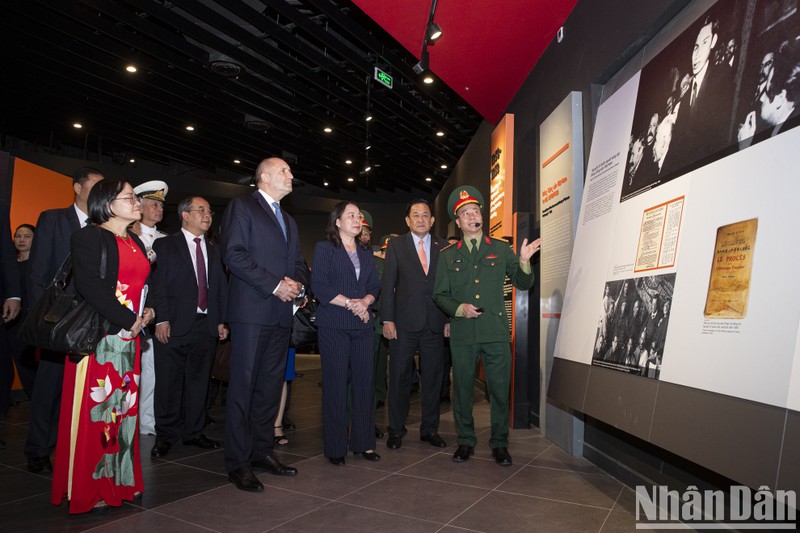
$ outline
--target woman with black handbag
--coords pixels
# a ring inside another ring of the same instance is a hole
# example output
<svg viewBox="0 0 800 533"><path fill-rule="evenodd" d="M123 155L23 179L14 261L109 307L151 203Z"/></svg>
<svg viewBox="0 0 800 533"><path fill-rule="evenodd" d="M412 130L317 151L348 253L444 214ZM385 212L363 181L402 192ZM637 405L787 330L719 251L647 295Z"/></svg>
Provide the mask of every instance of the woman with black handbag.
<svg viewBox="0 0 800 533"><path fill-rule="evenodd" d="M140 370L139 332L154 318L154 310L144 307L150 265L143 245L136 235L128 230L128 226L141 217L140 203L130 184L124 181L104 180L93 187L88 199L89 226L73 233L71 240L72 273L76 291L108 324L107 334L100 340L94 353L84 357L69 355L66 361L51 499L53 505L60 505L65 495L69 500L69 512L73 514L107 510L109 506L119 506L140 496L143 489L138 436L138 390Z"/></svg>

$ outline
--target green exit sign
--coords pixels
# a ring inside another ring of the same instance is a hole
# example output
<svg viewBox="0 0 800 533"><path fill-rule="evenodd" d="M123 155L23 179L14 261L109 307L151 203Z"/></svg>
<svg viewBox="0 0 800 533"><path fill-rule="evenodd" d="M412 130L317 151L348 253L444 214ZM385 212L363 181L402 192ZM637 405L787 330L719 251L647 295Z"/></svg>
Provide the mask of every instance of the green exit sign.
<svg viewBox="0 0 800 533"><path fill-rule="evenodd" d="M391 89L393 86L393 80L392 76L376 67L374 69L374 79L387 87Z"/></svg>

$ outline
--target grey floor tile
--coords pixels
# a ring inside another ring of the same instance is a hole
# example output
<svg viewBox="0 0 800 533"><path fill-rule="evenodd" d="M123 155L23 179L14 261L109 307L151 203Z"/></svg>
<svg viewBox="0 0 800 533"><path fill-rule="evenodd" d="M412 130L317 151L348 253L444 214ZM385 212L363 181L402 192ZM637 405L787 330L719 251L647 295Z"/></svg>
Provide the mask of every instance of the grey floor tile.
<svg viewBox="0 0 800 533"><path fill-rule="evenodd" d="M519 470L521 466L501 467L493 461L477 459L473 458L465 463L458 464L453 462L451 454L438 454L403 470L402 474L426 479L444 481L456 484L485 489L493 489L504 483Z"/></svg>
<svg viewBox="0 0 800 533"><path fill-rule="evenodd" d="M266 486L264 491L260 493L243 492L230 485L190 497L159 508L157 512L182 521L202 526L215 531L226 532L241 532L246 533L266 531L328 504L326 500Z"/></svg>
<svg viewBox="0 0 800 533"><path fill-rule="evenodd" d="M508 494L501 494L493 492L455 519L450 525L463 527L483 532L524 533L534 532L541 533L561 533L598 532L610 511L597 508Z"/></svg>
<svg viewBox="0 0 800 533"><path fill-rule="evenodd" d="M42 497L45 501L49 501L49 497L51 488L51 480L47 477L31 473L22 469L6 467L0 467L0 506L6 505L10 505L9 510L13 510L13 502L34 496Z"/></svg>
<svg viewBox="0 0 800 533"><path fill-rule="evenodd" d="M297 476L291 477L274 476L265 473L257 475L262 483L273 487L308 495L334 500L338 499L347 494L362 489L387 476L384 472L358 466L366 461L355 461L349 456L345 466L335 466L321 456L299 462L295 465L299 472Z"/></svg>
<svg viewBox="0 0 800 533"><path fill-rule="evenodd" d="M615 502L622 488L621 483L606 475L596 475L530 466L526 466L497 489L500 491L539 497L554 500L611 509Z"/></svg>
<svg viewBox="0 0 800 533"><path fill-rule="evenodd" d="M207 527L170 517L160 513L151 511L145 511L119 520L101 525L91 530L94 533L118 533L122 531L156 533L196 533L214 531Z"/></svg>
<svg viewBox="0 0 800 533"><path fill-rule="evenodd" d="M143 496L140 505L146 509L152 509L212 489L230 484L225 476L197 469L175 463L166 463L147 468L143 468L144 486Z"/></svg>
<svg viewBox="0 0 800 533"><path fill-rule="evenodd" d="M100 525L122 519L126 519L143 511L125 504L118 508L113 508L103 515L86 514L76 515L70 515L66 501L59 506L50 505L50 497L49 492L45 495L39 495L16 501L12 504L0 506L0 523L3 531L9 531L45 533L68 533L86 531Z"/></svg>
<svg viewBox="0 0 800 533"><path fill-rule="evenodd" d="M557 446L553 445L543 453L537 457L530 464L533 466L537 466L568 470L590 474L605 474L603 470L581 457L575 457L569 454Z"/></svg>
<svg viewBox="0 0 800 533"><path fill-rule="evenodd" d="M370 532L393 533L434 532L440 529L442 525L417 519L340 503L332 503L324 507L295 519L272 530L276 532L294 532L347 533Z"/></svg>
<svg viewBox="0 0 800 533"><path fill-rule="evenodd" d="M345 497L340 501L373 509L445 524L488 493L488 490L399 475L393 475Z"/></svg>

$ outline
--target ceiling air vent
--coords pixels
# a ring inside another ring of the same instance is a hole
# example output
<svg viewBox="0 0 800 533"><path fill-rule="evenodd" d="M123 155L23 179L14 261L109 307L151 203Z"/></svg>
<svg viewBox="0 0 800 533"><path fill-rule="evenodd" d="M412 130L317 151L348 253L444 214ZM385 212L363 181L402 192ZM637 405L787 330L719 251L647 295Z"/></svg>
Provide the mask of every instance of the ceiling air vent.
<svg viewBox="0 0 800 533"><path fill-rule="evenodd" d="M234 77L239 75L245 69L242 65L234 60L222 54L210 54L208 66L211 71L223 77Z"/></svg>
<svg viewBox="0 0 800 533"><path fill-rule="evenodd" d="M254 116L250 115L245 115L244 122L245 127L250 130L254 131L267 132L272 126L272 124L266 121Z"/></svg>

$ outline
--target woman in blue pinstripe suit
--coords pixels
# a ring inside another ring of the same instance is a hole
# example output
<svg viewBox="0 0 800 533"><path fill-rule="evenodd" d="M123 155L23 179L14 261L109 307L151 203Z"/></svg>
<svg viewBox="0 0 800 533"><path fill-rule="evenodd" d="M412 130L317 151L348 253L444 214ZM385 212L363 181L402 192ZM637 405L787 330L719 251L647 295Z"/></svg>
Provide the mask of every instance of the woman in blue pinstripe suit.
<svg viewBox="0 0 800 533"><path fill-rule="evenodd" d="M323 376L323 425L324 453L335 466L344 465L348 447L348 425L347 406L348 380L352 385L352 422L349 434L349 446L355 456L374 461L380 460L380 456L375 452L374 413L372 405L373 383L373 317L370 308L376 301L380 290L380 283L371 252L363 248L356 239L361 230L360 210L354 203L339 202L331 212L326 232L326 240L316 243L313 261L311 286L320 303L316 318Z"/></svg>

